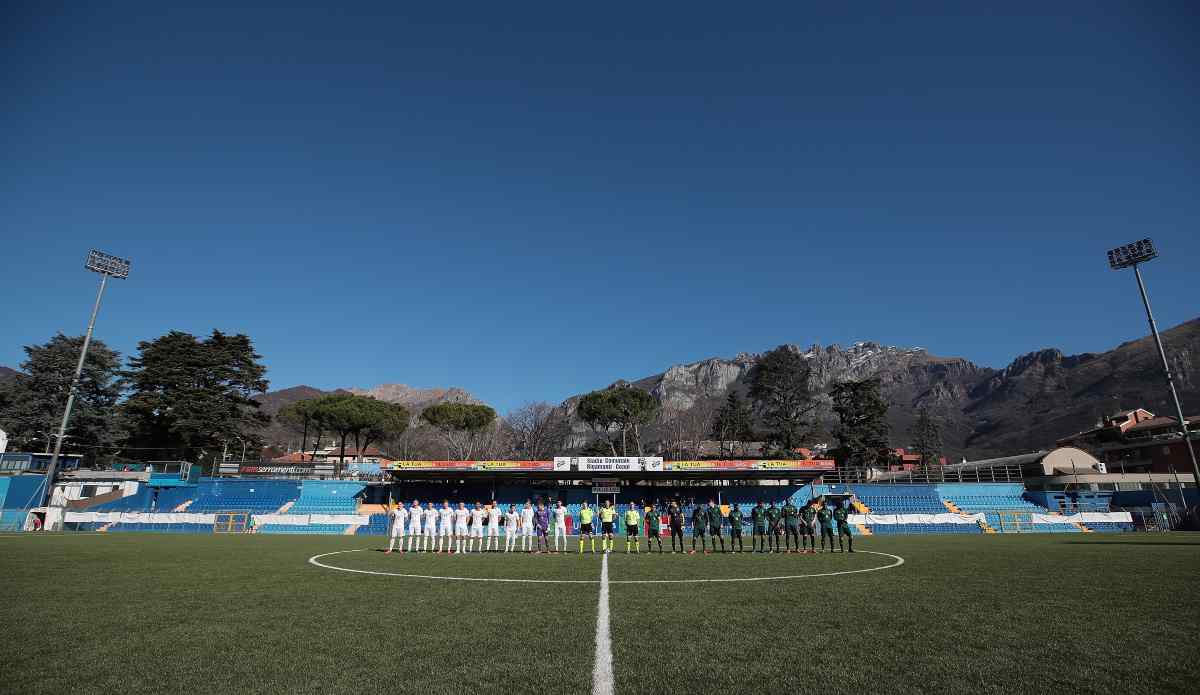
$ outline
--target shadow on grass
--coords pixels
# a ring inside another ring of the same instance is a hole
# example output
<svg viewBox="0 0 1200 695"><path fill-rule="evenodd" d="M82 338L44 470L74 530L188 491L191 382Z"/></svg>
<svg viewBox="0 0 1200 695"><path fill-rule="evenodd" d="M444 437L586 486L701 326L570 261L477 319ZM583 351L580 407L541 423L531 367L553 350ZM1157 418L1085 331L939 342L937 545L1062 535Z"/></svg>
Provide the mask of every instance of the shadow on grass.
<svg viewBox="0 0 1200 695"><path fill-rule="evenodd" d="M1068 544L1093 545L1133 545L1156 546L1181 546L1200 547L1200 540L1192 541L1162 541L1134 540L1077 540L1067 541Z"/></svg>

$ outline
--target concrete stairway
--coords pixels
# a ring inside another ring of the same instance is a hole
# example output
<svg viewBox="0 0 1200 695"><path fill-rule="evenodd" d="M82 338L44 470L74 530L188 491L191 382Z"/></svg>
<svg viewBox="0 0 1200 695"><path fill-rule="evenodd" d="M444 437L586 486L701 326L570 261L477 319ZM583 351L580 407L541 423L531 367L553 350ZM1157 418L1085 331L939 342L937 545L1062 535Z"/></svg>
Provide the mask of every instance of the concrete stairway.
<svg viewBox="0 0 1200 695"><path fill-rule="evenodd" d="M966 514L958 506L948 499L943 499L942 502L946 509L952 513L959 514ZM996 534L997 532L985 519L979 522L980 529L986 534Z"/></svg>
<svg viewBox="0 0 1200 695"><path fill-rule="evenodd" d="M869 507L855 498L852 502L852 507L858 514L870 514L871 512ZM874 535L870 528L863 524L856 524L856 527L862 536L867 536Z"/></svg>

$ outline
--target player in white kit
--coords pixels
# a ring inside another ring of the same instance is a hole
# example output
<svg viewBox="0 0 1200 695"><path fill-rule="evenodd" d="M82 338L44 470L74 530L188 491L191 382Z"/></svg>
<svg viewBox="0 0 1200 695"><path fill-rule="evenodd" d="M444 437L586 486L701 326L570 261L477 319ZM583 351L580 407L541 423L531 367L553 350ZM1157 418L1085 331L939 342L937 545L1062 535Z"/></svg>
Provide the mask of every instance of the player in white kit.
<svg viewBox="0 0 1200 695"><path fill-rule="evenodd" d="M438 516L438 512L431 500L424 513L424 520L422 544L422 550L428 552L433 552L434 547Z"/></svg>
<svg viewBox="0 0 1200 695"><path fill-rule="evenodd" d="M454 534L456 546L456 552L460 554L464 552L464 544L468 539L468 524L470 512L466 507L464 502L460 501L458 508L454 510L455 521Z"/></svg>
<svg viewBox="0 0 1200 695"><path fill-rule="evenodd" d="M413 504L409 511L409 529L407 541L407 551L411 552L415 550L420 550L422 527L424 513L418 500L414 500Z"/></svg>
<svg viewBox="0 0 1200 695"><path fill-rule="evenodd" d="M446 543L446 552L453 552L453 520L454 512L448 500L444 500L443 506L439 511L439 532L437 550L438 553L442 553L443 539Z"/></svg>
<svg viewBox="0 0 1200 695"><path fill-rule="evenodd" d="M533 517L534 519L534 508L528 499L521 511L521 522L522 550L528 552L531 540L533 536L534 530Z"/></svg>
<svg viewBox="0 0 1200 695"><path fill-rule="evenodd" d="M475 506L470 513L471 524L469 532L468 552L476 552L476 538L478 543L478 552L482 552L484 548L483 522L486 514L481 502L476 502Z"/></svg>
<svg viewBox="0 0 1200 695"><path fill-rule="evenodd" d="M393 548L396 544L400 546L399 550L403 553L404 547L403 539L406 529L406 523L408 514L407 510L401 502L392 512L392 521L391 528L389 533L390 537L387 553L393 552Z"/></svg>
<svg viewBox="0 0 1200 695"><path fill-rule="evenodd" d="M499 504L493 500L487 511L487 536L486 551L499 550L499 529L501 513Z"/></svg>
<svg viewBox="0 0 1200 695"><path fill-rule="evenodd" d="M505 552L510 552L515 548L517 535L519 531L520 515L516 509L515 505L511 505L505 515Z"/></svg>
<svg viewBox="0 0 1200 695"><path fill-rule="evenodd" d="M567 509L560 499L552 512L552 516L551 520L553 528L554 540L554 549L556 553L565 551L567 539L566 538L566 519ZM560 537L561 539L561 548L560 545Z"/></svg>

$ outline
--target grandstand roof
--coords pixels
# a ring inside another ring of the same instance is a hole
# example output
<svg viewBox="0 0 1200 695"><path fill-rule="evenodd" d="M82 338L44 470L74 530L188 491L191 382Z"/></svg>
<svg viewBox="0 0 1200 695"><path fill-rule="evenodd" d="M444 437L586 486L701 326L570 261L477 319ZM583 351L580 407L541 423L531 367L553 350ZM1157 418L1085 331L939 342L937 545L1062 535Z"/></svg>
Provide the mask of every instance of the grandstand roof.
<svg viewBox="0 0 1200 695"><path fill-rule="evenodd" d="M384 473L397 480L433 480L452 479L475 480L568 480L619 479L623 481L656 480L725 480L748 479L785 480L807 482L835 470L834 460L810 460L789 461L744 460L666 461L657 468L599 470L580 467L560 468L550 461L398 461L383 465Z"/></svg>
<svg viewBox="0 0 1200 695"><path fill-rule="evenodd" d="M980 470L990 468L1019 467L1028 474L1037 475L1048 475L1082 473L1093 473L1102 469L1102 465L1095 457L1083 450L1072 447L1062 447L1049 451L1041 450L1023 454L948 465L944 467L944 472L951 473ZM1031 470L1040 467L1040 471Z"/></svg>

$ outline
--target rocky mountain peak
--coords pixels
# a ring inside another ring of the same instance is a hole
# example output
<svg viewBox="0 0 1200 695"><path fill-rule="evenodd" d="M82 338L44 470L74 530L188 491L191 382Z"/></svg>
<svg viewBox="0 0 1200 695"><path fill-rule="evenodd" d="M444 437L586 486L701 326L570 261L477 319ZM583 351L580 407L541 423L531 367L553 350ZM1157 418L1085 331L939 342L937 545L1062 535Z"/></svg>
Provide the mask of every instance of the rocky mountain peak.
<svg viewBox="0 0 1200 695"><path fill-rule="evenodd" d="M346 389L349 393L372 397L383 401L400 404L410 409L426 407L435 403L448 402L480 404L482 402L473 397L470 393L458 387L440 388L422 388L412 387L405 384L396 383L394 384L383 384L368 388L361 388L353 387Z"/></svg>

